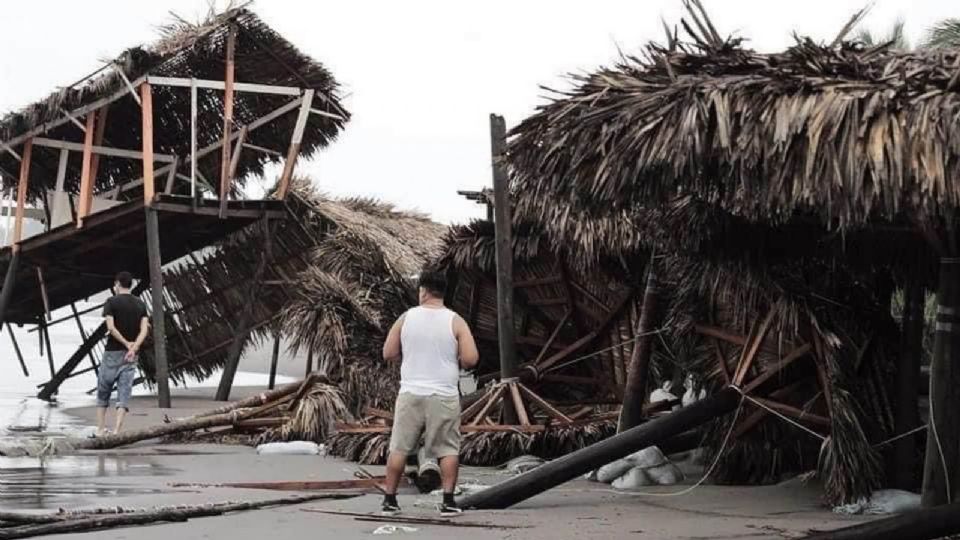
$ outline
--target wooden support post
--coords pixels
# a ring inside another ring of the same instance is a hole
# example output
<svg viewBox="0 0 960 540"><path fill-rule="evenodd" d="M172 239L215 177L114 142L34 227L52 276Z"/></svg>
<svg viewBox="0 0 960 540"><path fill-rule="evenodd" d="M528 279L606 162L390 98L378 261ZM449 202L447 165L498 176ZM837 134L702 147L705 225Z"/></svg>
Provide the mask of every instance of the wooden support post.
<svg viewBox="0 0 960 540"><path fill-rule="evenodd" d="M56 371L54 357L53 358L51 343L49 333L49 328L47 325L45 320L41 317L39 320L39 324L41 329L40 332L41 337L45 346L48 363L51 377L55 376Z"/></svg>
<svg viewBox="0 0 960 540"><path fill-rule="evenodd" d="M224 112L223 142L221 156L220 210L220 218L224 219L226 215L227 203L231 180L230 175L231 149L230 141L232 136L234 101L234 60L237 29L235 25L230 25L226 42Z"/></svg>
<svg viewBox="0 0 960 540"><path fill-rule="evenodd" d="M922 505L928 508L952 502L960 493L960 414L956 414L960 407L960 258L941 257L939 275L938 305L934 351L930 372L930 410L928 436L923 482Z"/></svg>
<svg viewBox="0 0 960 540"><path fill-rule="evenodd" d="M904 286L904 301L901 328L901 346L897 376L897 408L895 422L895 433L905 433L921 425L918 408L924 317L925 295L923 285L916 275L911 275ZM894 464L892 477L895 485L898 489L911 490L916 489L917 452L916 437L908 436L897 440L894 451Z"/></svg>
<svg viewBox="0 0 960 540"><path fill-rule="evenodd" d="M71 302L70 306L80 334L82 342L86 342L88 336L80 318L80 314L76 308L74 303ZM96 360L93 353L92 347L88 354L93 371L98 375L98 368Z"/></svg>
<svg viewBox="0 0 960 540"><path fill-rule="evenodd" d="M198 157L197 152L197 140L198 90L195 79L191 79L191 117L190 121L191 135L191 154L190 158L191 172L190 176L191 190L191 199L196 199L197 166Z"/></svg>
<svg viewBox="0 0 960 540"><path fill-rule="evenodd" d="M164 194L171 194L174 186L177 175L177 171L179 164L179 158L175 157L173 162L167 174L167 178L166 183L164 189Z"/></svg>
<svg viewBox="0 0 960 540"><path fill-rule="evenodd" d="M22 353L15 335L11 325L7 322L6 327L17 357L22 369L23 373L25 377L29 377L29 372L26 366Z"/></svg>
<svg viewBox="0 0 960 540"><path fill-rule="evenodd" d="M83 226L83 219L91 212L93 187L94 182L91 177L93 154L92 150L95 131L96 112L90 112L86 118L86 130L84 138L83 155L81 173L77 226L78 228Z"/></svg>
<svg viewBox="0 0 960 540"><path fill-rule="evenodd" d="M33 143L32 138L26 140L21 161L20 174L18 185L14 229L14 235L11 242L14 246L13 250L16 251L20 248L16 245L22 240L23 223L31 165ZM0 314L2 314L2 309L0 309Z"/></svg>
<svg viewBox="0 0 960 540"><path fill-rule="evenodd" d="M171 404L167 358L163 292L162 261L159 233L158 211L148 206L145 210L147 244L150 286L152 295L152 317L154 352L155 377L157 384L159 408L170 408ZM150 109L149 88L143 96L143 111ZM145 177L147 165L144 161ZM150 201L153 197L151 192L150 198L144 201Z"/></svg>
<svg viewBox="0 0 960 540"><path fill-rule="evenodd" d="M309 116L314 95L314 90L309 89L305 91L304 96L296 123L282 174L277 189L277 198L282 199L286 196L299 153L306 124Z"/></svg>
<svg viewBox="0 0 960 540"><path fill-rule="evenodd" d="M38 279L38 283L40 288L42 301L44 308L44 315L47 321L51 320L51 315L49 298L42 270L39 266L36 269Z"/></svg>
<svg viewBox="0 0 960 540"><path fill-rule="evenodd" d="M501 378L506 381L517 377L518 369L516 351L514 318L512 226L509 192L509 182L504 161L506 148L506 126L502 116L490 114L491 151L494 191L496 263L497 275L497 300L498 338ZM518 420L509 400L504 400L504 421L508 424L515 424Z"/></svg>
<svg viewBox="0 0 960 540"><path fill-rule="evenodd" d="M280 333L277 332L274 339L269 376L268 389L273 390L275 386L275 382L278 364L280 345Z"/></svg>
<svg viewBox="0 0 960 540"><path fill-rule="evenodd" d="M105 106L97 111L96 127L94 131L93 142L93 146L102 147L104 143L109 106ZM100 155L95 152L92 156L90 164L90 170L89 172L91 185L95 186L99 171ZM89 202L92 204L92 200Z"/></svg>
<svg viewBox="0 0 960 540"><path fill-rule="evenodd" d="M742 398L734 388L724 388L716 393L679 410L652 420L607 439L544 464L530 471L469 495L459 501L463 508L490 509L502 509L507 508L586 473L610 462L647 447L661 444L673 437L735 410Z"/></svg>
<svg viewBox="0 0 960 540"><path fill-rule="evenodd" d="M269 260L265 249L261 254L260 260L255 270L251 285L247 292L247 297L239 317L238 328L234 336L227 354L226 363L219 384L215 399L219 401L227 401L231 392L234 378L238 367L243 345L251 330L250 318L252 317L253 309L262 282L262 278ZM264 237L265 241L272 233L272 228L266 216L263 220Z"/></svg>
<svg viewBox="0 0 960 540"><path fill-rule="evenodd" d="M144 205L151 206L155 193L154 170L153 125L152 93L150 84L145 82L140 86L142 123L143 183ZM158 293L154 291L154 297Z"/></svg>
<svg viewBox="0 0 960 540"><path fill-rule="evenodd" d="M628 368L624 390L623 404L618 424L618 432L623 432L640 424L643 419L643 404L645 400L649 366L653 348L653 332L657 323L658 304L657 259L651 255L650 259L644 295L634 343Z"/></svg>
<svg viewBox="0 0 960 540"><path fill-rule="evenodd" d="M6 322L6 311L13 293L16 280L16 274L18 270L20 255L15 243L14 248L11 252L2 288L0 291L0 324Z"/></svg>

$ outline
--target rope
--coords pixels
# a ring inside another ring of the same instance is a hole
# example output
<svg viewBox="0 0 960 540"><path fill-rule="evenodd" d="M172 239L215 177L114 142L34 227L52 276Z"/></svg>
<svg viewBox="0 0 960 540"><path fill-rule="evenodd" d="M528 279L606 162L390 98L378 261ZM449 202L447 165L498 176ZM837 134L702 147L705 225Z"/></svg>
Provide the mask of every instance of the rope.
<svg viewBox="0 0 960 540"><path fill-rule="evenodd" d="M929 425L925 424L904 433L897 435L878 443L872 446L876 447L880 447L891 443L914 434L927 429Z"/></svg>
<svg viewBox="0 0 960 540"><path fill-rule="evenodd" d="M740 393L742 397L757 406L776 416L790 424L806 432L822 441L826 441L828 438L810 429L796 421L767 406L761 402L745 394L740 388L734 385L729 385Z"/></svg>
<svg viewBox="0 0 960 540"><path fill-rule="evenodd" d="M741 398L727 432L723 440L721 447L715 456L713 461L710 466L696 483L682 490L668 493L643 492L631 491L627 494L639 496L662 497L672 497L685 495L693 491L702 485L713 473L720 461L725 451L734 431L741 411L743 407L743 402L746 397L741 391ZM624 493L620 491L606 490L616 493Z"/></svg>
<svg viewBox="0 0 960 540"><path fill-rule="evenodd" d="M635 342L644 337L652 335L656 335L666 330L666 327L659 328L659 329L637 335L629 340L623 341L618 344L578 357L558 365L552 366L544 371L547 373L568 367L568 366L593 357L627 345Z"/></svg>

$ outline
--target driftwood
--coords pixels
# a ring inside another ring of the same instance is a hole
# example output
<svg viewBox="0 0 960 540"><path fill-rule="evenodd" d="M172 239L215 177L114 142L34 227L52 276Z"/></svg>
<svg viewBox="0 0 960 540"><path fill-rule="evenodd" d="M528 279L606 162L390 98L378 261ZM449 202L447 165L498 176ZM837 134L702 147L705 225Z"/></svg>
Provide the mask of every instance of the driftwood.
<svg viewBox="0 0 960 540"><path fill-rule="evenodd" d="M337 490L342 489L355 489L371 487L376 487L377 483L386 480L382 475L378 477L342 480L316 481L290 481L256 482L205 483L173 483L170 487L212 488L210 487L227 488L260 489L290 491Z"/></svg>
<svg viewBox="0 0 960 540"><path fill-rule="evenodd" d="M460 502L464 508L501 509L509 507L606 464L649 446L658 445L675 436L735 410L740 402L740 393L732 388L725 388L714 394L670 414L657 418L602 441L542 465L528 472L465 497Z"/></svg>
<svg viewBox="0 0 960 540"><path fill-rule="evenodd" d="M324 510L319 509L305 508L300 511L353 517L358 521L381 522L413 524L449 526L457 527L499 529L505 530L516 529L531 528L529 526L503 525L487 523L461 521L457 520L433 518L410 516L380 516L373 514Z"/></svg>
<svg viewBox="0 0 960 540"><path fill-rule="evenodd" d="M77 449L110 449L142 441L190 431L236 424L240 420L241 416L237 410L212 416L197 417L163 424L137 430L124 431L119 433L92 438L75 440L72 445Z"/></svg>
<svg viewBox="0 0 960 540"><path fill-rule="evenodd" d="M311 374L302 381L283 386L275 390L268 391L260 394L224 405L197 415L191 418L197 418L220 415L244 408L258 407L269 404L289 395L300 392L302 388L310 386L320 378L315 374Z"/></svg>
<svg viewBox="0 0 960 540"><path fill-rule="evenodd" d="M960 502L926 509L923 509L836 530L819 532L803 538L805 540L930 540L960 533Z"/></svg>
<svg viewBox="0 0 960 540"><path fill-rule="evenodd" d="M220 503L192 506L168 507L145 511L122 512L113 514L82 513L46 515L57 519L48 522L14 527L0 528L0 540L24 538L46 535L78 532L132 525L140 525L159 522L182 522L191 518L221 515L230 512L251 510L273 506L299 504L324 499L345 499L361 495L356 493L325 493L287 497L260 501Z"/></svg>

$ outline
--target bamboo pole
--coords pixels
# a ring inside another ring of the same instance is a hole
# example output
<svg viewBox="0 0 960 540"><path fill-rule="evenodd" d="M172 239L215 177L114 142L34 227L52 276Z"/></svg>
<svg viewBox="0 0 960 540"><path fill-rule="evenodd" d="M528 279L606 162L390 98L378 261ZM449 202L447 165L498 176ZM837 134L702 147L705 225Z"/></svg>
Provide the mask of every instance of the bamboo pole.
<svg viewBox="0 0 960 540"><path fill-rule="evenodd" d="M142 142L143 186L144 206L151 206L155 193L153 131L153 118L152 93L150 84L145 82L140 86L141 102L142 136Z"/></svg>
<svg viewBox="0 0 960 540"><path fill-rule="evenodd" d="M231 152L230 142L232 135L234 103L234 93L235 47L237 31L236 26L231 24L229 28L226 45L225 74L224 113L223 143L221 157L220 213L219 217L222 219L226 217L227 203L231 180L230 174ZM242 137L236 151L240 152Z"/></svg>

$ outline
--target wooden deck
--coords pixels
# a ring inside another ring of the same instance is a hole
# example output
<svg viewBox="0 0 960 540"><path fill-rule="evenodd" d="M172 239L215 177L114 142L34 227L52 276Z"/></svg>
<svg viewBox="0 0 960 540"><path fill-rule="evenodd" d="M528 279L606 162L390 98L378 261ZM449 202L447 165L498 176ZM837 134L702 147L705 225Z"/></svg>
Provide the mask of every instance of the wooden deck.
<svg viewBox="0 0 960 540"><path fill-rule="evenodd" d="M142 200L136 200L87 216L81 229L69 223L20 242L20 259L9 305L6 311L5 322L34 324L48 310L54 310L108 289L116 273L123 270L131 271L137 279L149 280L145 210ZM194 251L212 244L232 233L263 218L284 219L288 216L284 202L279 200L246 200L229 202L224 218L219 217L219 200L192 201L189 197L161 195L153 206L158 212L162 264L174 261ZM5 273L12 254L11 247L0 250L0 272ZM47 298L44 302L44 288Z"/></svg>

